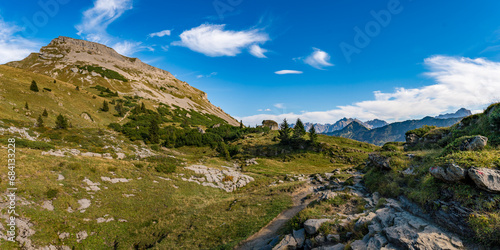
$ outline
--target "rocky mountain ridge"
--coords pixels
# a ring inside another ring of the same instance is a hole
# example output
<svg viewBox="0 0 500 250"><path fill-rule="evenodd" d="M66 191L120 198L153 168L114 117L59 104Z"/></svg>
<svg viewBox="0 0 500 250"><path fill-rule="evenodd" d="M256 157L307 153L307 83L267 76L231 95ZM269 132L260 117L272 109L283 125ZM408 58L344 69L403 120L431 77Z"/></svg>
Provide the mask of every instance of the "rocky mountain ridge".
<svg viewBox="0 0 500 250"><path fill-rule="evenodd" d="M124 95L137 96L170 105L174 105L186 109L215 115L225 120L232 125L238 125L237 121L218 107L211 104L205 93L176 78L169 72L146 64L136 58L130 58L119 54L113 49L101 44L67 37L58 37L45 46L41 48L39 53L32 53L26 58L20 61L7 63L8 66L20 68L36 73L47 75L54 78L71 83L77 86L91 86L100 85Z"/></svg>

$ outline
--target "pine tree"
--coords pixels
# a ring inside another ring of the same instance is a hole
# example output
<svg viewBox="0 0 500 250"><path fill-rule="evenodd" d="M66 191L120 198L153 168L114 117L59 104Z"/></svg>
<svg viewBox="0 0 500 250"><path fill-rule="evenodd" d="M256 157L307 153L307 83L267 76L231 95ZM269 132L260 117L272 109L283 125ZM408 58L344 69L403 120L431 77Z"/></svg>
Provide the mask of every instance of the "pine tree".
<svg viewBox="0 0 500 250"><path fill-rule="evenodd" d="M317 140L318 135L317 134L314 126L313 124L309 130L310 143L315 144Z"/></svg>
<svg viewBox="0 0 500 250"><path fill-rule="evenodd" d="M107 101L105 99L103 102L103 108L102 106L101 111L106 112L110 111L109 110L109 106Z"/></svg>
<svg viewBox="0 0 500 250"><path fill-rule="evenodd" d="M142 113L146 113L146 111L147 111L144 103L142 101L141 105L140 110Z"/></svg>
<svg viewBox="0 0 500 250"><path fill-rule="evenodd" d="M115 106L115 110L118 112L118 116L122 117L124 114L124 110L122 102L118 102Z"/></svg>
<svg viewBox="0 0 500 250"><path fill-rule="evenodd" d="M306 131L304 125L300 119L301 118L298 118L294 127L293 132L294 132L293 137L295 139L300 139L305 135Z"/></svg>
<svg viewBox="0 0 500 250"><path fill-rule="evenodd" d="M240 120L240 128L241 130L244 126L242 120Z"/></svg>
<svg viewBox="0 0 500 250"><path fill-rule="evenodd" d="M159 127L158 122L156 118L153 118L151 121L149 128L149 139L150 143L155 144L159 143Z"/></svg>
<svg viewBox="0 0 500 250"><path fill-rule="evenodd" d="M43 123L44 123L41 115L38 116L40 117L38 117L36 126L39 127L43 127Z"/></svg>
<svg viewBox="0 0 500 250"><path fill-rule="evenodd" d="M31 87L30 85L30 90L35 92L39 92L39 90L37 84L35 80L32 80Z"/></svg>
<svg viewBox="0 0 500 250"><path fill-rule="evenodd" d="M25 109L28 110L29 110L29 107L27 102L25 102Z"/></svg>
<svg viewBox="0 0 500 250"><path fill-rule="evenodd" d="M79 86L76 86L75 90L76 89L78 92L80 90Z"/></svg>
<svg viewBox="0 0 500 250"><path fill-rule="evenodd" d="M54 128L59 129L67 129L68 127L68 122L66 118L61 114L59 114L56 119L56 127Z"/></svg>
<svg viewBox="0 0 500 250"><path fill-rule="evenodd" d="M280 126L279 134L278 138L280 139L282 144L289 144L292 133L292 130L289 125L286 119L286 117L283 122Z"/></svg>
<svg viewBox="0 0 500 250"><path fill-rule="evenodd" d="M46 109L45 108L42 114L42 116L47 117L48 117L48 113Z"/></svg>

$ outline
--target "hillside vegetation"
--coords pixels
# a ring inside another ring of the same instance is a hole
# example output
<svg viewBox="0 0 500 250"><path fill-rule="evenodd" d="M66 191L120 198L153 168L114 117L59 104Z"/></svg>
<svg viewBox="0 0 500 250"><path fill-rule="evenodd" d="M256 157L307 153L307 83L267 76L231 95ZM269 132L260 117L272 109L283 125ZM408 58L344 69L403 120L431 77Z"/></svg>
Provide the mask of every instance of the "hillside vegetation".
<svg viewBox="0 0 500 250"><path fill-rule="evenodd" d="M467 117L457 124L447 128L425 127L406 132L407 141L403 148L403 143L387 143L381 149L377 157L372 157L366 170L365 183L372 192L376 191L387 197L404 197L419 205L421 212L449 230L457 233L465 238L474 239L489 247L500 245L500 194L500 150L499 146L500 124L500 104L493 104L482 113ZM390 167L384 167L382 162L388 162Z"/></svg>

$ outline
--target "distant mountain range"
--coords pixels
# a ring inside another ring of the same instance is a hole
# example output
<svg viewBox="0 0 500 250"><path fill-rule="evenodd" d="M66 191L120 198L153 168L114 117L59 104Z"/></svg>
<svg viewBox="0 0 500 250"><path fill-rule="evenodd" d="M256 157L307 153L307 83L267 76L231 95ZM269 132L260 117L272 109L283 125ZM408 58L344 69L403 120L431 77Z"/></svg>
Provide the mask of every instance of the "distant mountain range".
<svg viewBox="0 0 500 250"><path fill-rule="evenodd" d="M404 142L405 140L405 134L407 131L422 127L425 125L441 127L448 127L458 122L463 118L456 118L440 119L432 117L426 117L419 120L408 120L406 121L393 123L388 125L370 130L358 122L354 122L345 127L344 129L330 133L326 135L343 137L370 143L377 145L382 145L387 142L395 141Z"/></svg>
<svg viewBox="0 0 500 250"><path fill-rule="evenodd" d="M444 127L450 126L461 120L464 117L472 115L472 111L462 108L457 111L458 112L445 114L434 117L428 117L418 120L409 120L390 124L385 121L377 119L365 122L359 120L354 118L344 118L333 124L305 123L305 126L308 131L313 124L317 133L348 138L370 143L378 145L382 145L387 142L392 141L405 141L405 135L406 131L419 128L425 125L431 126Z"/></svg>
<svg viewBox="0 0 500 250"><path fill-rule="evenodd" d="M363 122L357 119L349 118L344 118L340 120L333 124L307 123L304 124L307 131L308 130L314 125L316 132L321 134L325 134L330 133L341 130L353 122L356 122L367 128L371 129L381 127L387 125L388 123L384 121L376 119L371 121Z"/></svg>
<svg viewBox="0 0 500 250"><path fill-rule="evenodd" d="M471 111L464 108L462 108L457 111L458 112L453 113L449 113L437 116L434 118L441 119L457 118L461 118L466 117L472 115L472 113Z"/></svg>

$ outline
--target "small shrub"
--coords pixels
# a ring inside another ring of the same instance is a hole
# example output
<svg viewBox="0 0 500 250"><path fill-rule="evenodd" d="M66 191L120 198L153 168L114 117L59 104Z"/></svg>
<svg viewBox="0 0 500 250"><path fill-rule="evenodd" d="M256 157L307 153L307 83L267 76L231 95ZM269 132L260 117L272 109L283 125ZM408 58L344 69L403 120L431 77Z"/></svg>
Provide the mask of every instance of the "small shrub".
<svg viewBox="0 0 500 250"><path fill-rule="evenodd" d="M141 163L133 163L133 165L137 168L141 169L145 166Z"/></svg>
<svg viewBox="0 0 500 250"><path fill-rule="evenodd" d="M500 246L500 218L499 214L493 213L492 214L482 215L476 215L472 214L469 218L469 224L475 233L478 240L482 243L488 246Z"/></svg>
<svg viewBox="0 0 500 250"><path fill-rule="evenodd" d="M54 189L50 188L46 193L46 195L48 199L52 199L56 197L57 197L57 195L59 191L58 189Z"/></svg>
<svg viewBox="0 0 500 250"><path fill-rule="evenodd" d="M176 170L176 166L172 164L168 164L160 163L155 168L156 171L162 173L171 174L169 173L174 173Z"/></svg>
<svg viewBox="0 0 500 250"><path fill-rule="evenodd" d="M68 169L73 170L77 170L81 168L81 163L69 163L67 166Z"/></svg>
<svg viewBox="0 0 500 250"><path fill-rule="evenodd" d="M116 167L109 167L106 169L110 172L116 172L118 168Z"/></svg>

